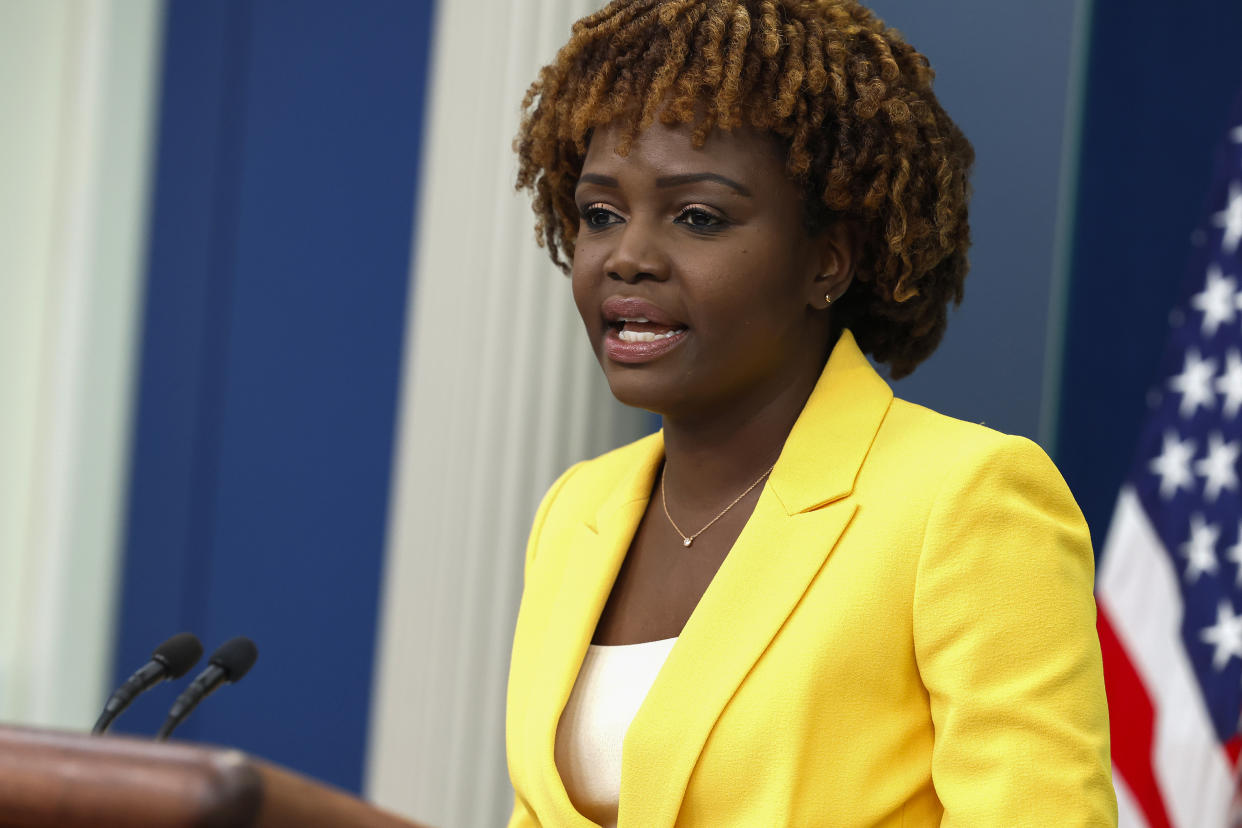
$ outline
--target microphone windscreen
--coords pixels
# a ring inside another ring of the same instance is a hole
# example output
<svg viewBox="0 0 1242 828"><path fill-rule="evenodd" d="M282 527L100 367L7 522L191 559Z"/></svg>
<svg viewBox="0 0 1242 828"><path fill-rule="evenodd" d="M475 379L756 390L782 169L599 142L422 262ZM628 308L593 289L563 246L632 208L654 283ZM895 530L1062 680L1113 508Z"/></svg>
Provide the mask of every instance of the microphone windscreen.
<svg viewBox="0 0 1242 828"><path fill-rule="evenodd" d="M167 669L169 678L181 678L201 658L203 650L202 644L193 633L183 632L170 638L158 646L153 653L153 658L164 664Z"/></svg>
<svg viewBox="0 0 1242 828"><path fill-rule="evenodd" d="M239 681L248 671L252 666L257 658L257 648L251 640L242 635L227 641L214 651L209 662L218 666L224 671L226 680L230 682Z"/></svg>

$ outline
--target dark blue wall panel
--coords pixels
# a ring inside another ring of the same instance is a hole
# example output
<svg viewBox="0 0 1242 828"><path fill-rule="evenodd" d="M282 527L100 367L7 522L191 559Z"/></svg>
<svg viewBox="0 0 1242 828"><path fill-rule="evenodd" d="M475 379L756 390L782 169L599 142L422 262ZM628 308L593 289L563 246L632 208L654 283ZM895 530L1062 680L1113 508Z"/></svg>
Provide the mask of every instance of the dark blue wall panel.
<svg viewBox="0 0 1242 828"><path fill-rule="evenodd" d="M1154 378L1168 327L1167 316L1175 301L1191 249L1189 236L1205 215L1215 149L1225 137L1231 103L1242 86L1242 5L1232 0L1190 0L1175 6L1153 0L1095 0L1080 161L1058 429L1055 459L1081 504L1099 549L1121 483L1130 466L1146 407L1146 392Z"/></svg>
<svg viewBox="0 0 1242 828"><path fill-rule="evenodd" d="M212 3L172 2L167 19L156 178L117 673L133 670L163 636L185 628L200 634L209 650L234 634L253 636L262 654L250 677L208 700L177 735L236 746L355 790L361 785L379 594L431 15L430 1L234 0ZM119 720L121 729L148 733L156 728L174 692L164 687Z"/></svg>
<svg viewBox="0 0 1242 828"><path fill-rule="evenodd" d="M911 376L896 383L893 390L900 396L951 415L1034 438L1039 436L1048 317L1071 46L1075 33L1075 0L1046 0L1034 4L990 0L864 0L929 58L936 73L935 91L943 105L974 145L976 154L970 215L973 242L963 304L951 311L946 336L934 355Z"/></svg>

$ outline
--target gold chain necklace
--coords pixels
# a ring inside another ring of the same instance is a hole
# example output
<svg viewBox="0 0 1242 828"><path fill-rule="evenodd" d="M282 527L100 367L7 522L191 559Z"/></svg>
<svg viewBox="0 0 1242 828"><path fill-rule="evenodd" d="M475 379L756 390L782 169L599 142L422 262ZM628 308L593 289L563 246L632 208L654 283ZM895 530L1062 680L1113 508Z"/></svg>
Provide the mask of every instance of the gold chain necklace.
<svg viewBox="0 0 1242 828"><path fill-rule="evenodd" d="M661 496L663 508L667 519L677 533L682 538L684 547L690 547L694 540L721 518L766 478L770 475L774 468L775 463L751 484L719 513L698 531L690 535L686 535L677 525L669 512L665 493L666 489L665 485L667 466L662 469L661 476Z"/></svg>

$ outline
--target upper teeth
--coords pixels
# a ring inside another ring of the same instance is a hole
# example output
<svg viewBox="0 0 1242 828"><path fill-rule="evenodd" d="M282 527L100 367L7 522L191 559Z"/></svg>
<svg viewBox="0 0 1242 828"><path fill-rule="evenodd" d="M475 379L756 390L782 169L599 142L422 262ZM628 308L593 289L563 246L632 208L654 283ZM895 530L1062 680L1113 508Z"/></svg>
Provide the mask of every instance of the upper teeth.
<svg viewBox="0 0 1242 828"><path fill-rule="evenodd" d="M621 330L618 335L619 339L626 342L649 342L658 340L667 339L682 332L682 329L675 329L664 333L644 332L640 332L625 330Z"/></svg>
<svg viewBox="0 0 1242 828"><path fill-rule="evenodd" d="M625 322L646 323L650 321L647 318L643 317L627 318L623 317L618 321Z"/></svg>

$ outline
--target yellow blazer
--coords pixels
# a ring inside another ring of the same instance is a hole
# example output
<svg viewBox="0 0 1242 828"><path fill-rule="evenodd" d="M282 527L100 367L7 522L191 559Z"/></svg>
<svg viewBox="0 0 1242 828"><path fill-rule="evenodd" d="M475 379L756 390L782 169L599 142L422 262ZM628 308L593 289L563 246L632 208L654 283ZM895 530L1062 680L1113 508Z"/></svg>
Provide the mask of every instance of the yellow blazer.
<svg viewBox="0 0 1242 828"><path fill-rule="evenodd" d="M946 417L895 398L845 332L833 352L744 529L685 626L624 739L619 813L620 828L679 826L972 826L1060 828L1117 825L1110 772L1108 722L1093 598L1093 560L1083 516L1050 459L1032 442ZM571 468L550 488L537 513L527 549L524 592L515 632L507 701L507 756L516 799L510 826L590 826L569 801L554 761L555 731L608 595L647 502L664 449L658 434Z"/></svg>

